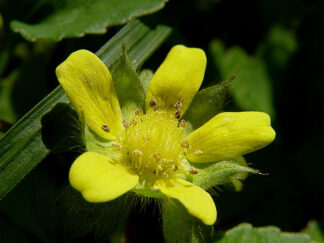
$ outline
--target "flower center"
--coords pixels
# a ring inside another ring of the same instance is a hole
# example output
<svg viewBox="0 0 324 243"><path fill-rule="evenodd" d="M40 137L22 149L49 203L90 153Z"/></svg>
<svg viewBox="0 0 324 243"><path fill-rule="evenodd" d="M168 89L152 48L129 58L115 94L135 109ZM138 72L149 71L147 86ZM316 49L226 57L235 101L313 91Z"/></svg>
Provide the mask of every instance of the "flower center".
<svg viewBox="0 0 324 243"><path fill-rule="evenodd" d="M168 177L173 175L182 170L181 163L184 157L184 150L186 145L183 139L184 124L180 122L177 119L166 112L152 109L145 114L140 110L138 110L133 118L129 123L123 122L125 128L125 139L123 139L123 150L126 163L134 169L143 181L151 181L160 177Z"/></svg>

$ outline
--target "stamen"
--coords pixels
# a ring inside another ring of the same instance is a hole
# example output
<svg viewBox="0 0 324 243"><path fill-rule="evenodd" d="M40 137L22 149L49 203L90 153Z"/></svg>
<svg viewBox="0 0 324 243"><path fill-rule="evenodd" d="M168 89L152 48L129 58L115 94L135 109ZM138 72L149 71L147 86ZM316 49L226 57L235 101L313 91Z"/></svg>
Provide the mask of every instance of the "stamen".
<svg viewBox="0 0 324 243"><path fill-rule="evenodd" d="M139 150L134 150L133 153L134 155L139 157L143 155L143 153Z"/></svg>
<svg viewBox="0 0 324 243"><path fill-rule="evenodd" d="M122 123L125 129L126 127L126 129L129 128L129 123L128 125L127 121L123 120Z"/></svg>
<svg viewBox="0 0 324 243"><path fill-rule="evenodd" d="M108 132L110 132L110 130L108 126L109 125L103 124L101 127L103 131Z"/></svg>
<svg viewBox="0 0 324 243"><path fill-rule="evenodd" d="M149 103L150 107L155 107L157 104L156 100L152 99L151 99Z"/></svg>
<svg viewBox="0 0 324 243"><path fill-rule="evenodd" d="M178 170L178 166L175 164L173 164L172 167L172 171L176 172Z"/></svg>
<svg viewBox="0 0 324 243"><path fill-rule="evenodd" d="M190 174L198 174L198 170L193 168L190 168L189 171Z"/></svg>
<svg viewBox="0 0 324 243"><path fill-rule="evenodd" d="M194 153L195 155L199 155L203 154L203 151L199 150L195 150Z"/></svg>
<svg viewBox="0 0 324 243"><path fill-rule="evenodd" d="M113 143L112 145L116 150L120 150L122 146L119 144Z"/></svg>
<svg viewBox="0 0 324 243"><path fill-rule="evenodd" d="M181 108L182 108L182 103L179 101L177 101L174 106L177 110Z"/></svg>
<svg viewBox="0 0 324 243"><path fill-rule="evenodd" d="M159 163L161 159L161 157L160 153L156 152L155 153L154 151L153 156L156 160L157 163Z"/></svg>
<svg viewBox="0 0 324 243"><path fill-rule="evenodd" d="M184 128L186 127L186 124L185 120L181 120L179 124L179 127Z"/></svg>
<svg viewBox="0 0 324 243"><path fill-rule="evenodd" d="M157 104L154 106L154 111L158 111L160 108Z"/></svg>
<svg viewBox="0 0 324 243"><path fill-rule="evenodd" d="M140 108L135 111L135 115L143 115L143 111L142 108Z"/></svg>
<svg viewBox="0 0 324 243"><path fill-rule="evenodd" d="M181 142L181 146L185 148L189 148L189 141L188 140L184 140Z"/></svg>
<svg viewBox="0 0 324 243"><path fill-rule="evenodd" d="M129 125L132 126L136 126L137 123L136 120L133 119L130 123Z"/></svg>
<svg viewBox="0 0 324 243"><path fill-rule="evenodd" d="M175 114L175 118L178 119L180 119L181 115L181 110L179 109L177 109Z"/></svg>

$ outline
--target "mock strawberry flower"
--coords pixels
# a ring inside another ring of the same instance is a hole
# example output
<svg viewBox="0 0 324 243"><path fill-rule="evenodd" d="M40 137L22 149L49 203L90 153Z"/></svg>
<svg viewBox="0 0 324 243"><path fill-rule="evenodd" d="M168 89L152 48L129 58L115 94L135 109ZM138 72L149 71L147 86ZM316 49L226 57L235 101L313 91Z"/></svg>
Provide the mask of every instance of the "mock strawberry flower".
<svg viewBox="0 0 324 243"><path fill-rule="evenodd" d="M196 48L189 48L179 45L172 48L165 60L153 76L148 88L145 99L145 107L136 107L136 103L132 103L133 90L125 88L125 92L119 95L130 96L129 102L119 102L112 77L109 71L99 58L89 51L81 50L72 53L56 70L57 77L78 114L83 125L83 135L86 151L75 160L70 169L69 178L71 185L82 194L86 201L95 203L113 200L129 191L148 197L154 197L163 200L172 198L181 202L190 214L198 218L207 225L211 225L215 222L217 215L216 208L212 198L205 190L196 185L196 181L211 180L207 175L195 181L194 176L199 176L199 163L209 166L214 163L218 164L262 148L274 140L275 133L270 124L270 119L267 114L260 112L229 112L219 113L199 128L187 134L186 129L187 122L181 119L189 107L203 80L206 66L206 57L203 50Z"/></svg>

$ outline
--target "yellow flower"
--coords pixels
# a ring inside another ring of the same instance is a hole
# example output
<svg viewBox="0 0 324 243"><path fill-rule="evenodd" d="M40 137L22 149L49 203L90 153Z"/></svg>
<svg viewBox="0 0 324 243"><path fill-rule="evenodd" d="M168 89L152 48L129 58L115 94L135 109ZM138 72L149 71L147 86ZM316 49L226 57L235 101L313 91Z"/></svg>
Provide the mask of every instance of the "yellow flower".
<svg viewBox="0 0 324 243"><path fill-rule="evenodd" d="M123 120L122 113L110 72L97 56L87 50L80 50L73 53L57 68L56 72L58 79L85 126L85 140L87 151L78 157L72 165L69 175L70 184L79 191L88 202L104 202L112 200L131 190L138 194L164 199L171 198L178 200L183 204L190 214L200 219L203 223L210 225L215 222L217 213L215 205L210 195L203 189L186 180L187 176L199 173L193 166L194 163L216 162L237 157L264 147L273 141L275 134L270 125L270 119L267 114L260 112L226 112L218 114L201 127L186 136L184 134L186 122L180 118L185 113L202 83L206 66L206 57L204 51L179 45L172 48L165 60L155 73L149 85L145 100L145 114L140 107L129 121ZM100 140L106 145L101 149L91 146Z"/></svg>

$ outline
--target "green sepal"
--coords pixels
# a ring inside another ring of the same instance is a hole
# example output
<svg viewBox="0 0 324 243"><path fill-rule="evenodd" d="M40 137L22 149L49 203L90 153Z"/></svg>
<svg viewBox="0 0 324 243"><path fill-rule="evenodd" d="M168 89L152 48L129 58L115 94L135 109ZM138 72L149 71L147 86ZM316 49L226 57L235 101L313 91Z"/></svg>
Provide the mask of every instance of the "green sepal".
<svg viewBox="0 0 324 243"><path fill-rule="evenodd" d="M260 172L252 168L245 166L239 165L237 162L236 164L235 159L231 161L223 161L214 163L200 164L195 163L194 168L198 170L198 174L192 175L187 175L185 179L205 189L206 190L212 187L230 182L233 178L238 179L245 173L252 173L256 174Z"/></svg>
<svg viewBox="0 0 324 243"><path fill-rule="evenodd" d="M310 220L307 224L306 229L305 227L302 231L302 233L304 233L311 237L314 242L312 243L323 243L324 241L324 221Z"/></svg>
<svg viewBox="0 0 324 243"><path fill-rule="evenodd" d="M86 151L99 153L107 156L117 161L120 161L121 155L121 153L112 145L116 142L103 139L94 132L83 122L82 123L82 128L83 126L81 137L82 135L82 140Z"/></svg>
<svg viewBox="0 0 324 243"><path fill-rule="evenodd" d="M227 92L229 86L233 78L223 81L212 86L204 89L200 90L194 98L189 108L182 118L188 122L185 130L185 134L189 134L192 131L198 128L204 124L210 119L214 116L222 111L223 105Z"/></svg>
<svg viewBox="0 0 324 243"><path fill-rule="evenodd" d="M140 108L144 109L145 92L137 73L133 67L131 62L128 57L126 51L125 46L123 46L123 54L113 68L112 75L114 86L116 90L119 102L121 107L123 118L124 120L129 121L133 117L136 110Z"/></svg>
<svg viewBox="0 0 324 243"><path fill-rule="evenodd" d="M145 93L147 93L148 87L151 80L153 76L153 71L149 69L145 69L141 71L139 75L140 80L144 89Z"/></svg>
<svg viewBox="0 0 324 243"><path fill-rule="evenodd" d="M216 243L261 243L259 242L266 243L286 243L290 242L297 243L312 243L311 239L308 235L301 233L291 233L281 232L280 229L274 226L260 227L254 228L251 224L243 223L224 233L215 234L214 240L211 242Z"/></svg>
<svg viewBox="0 0 324 243"><path fill-rule="evenodd" d="M198 219L190 215L183 205L179 202L172 199L162 200L162 215L163 231L165 242L170 243L196 243L211 242L213 235L213 227L205 225Z"/></svg>
<svg viewBox="0 0 324 243"><path fill-rule="evenodd" d="M84 200L80 193L73 189L72 187L68 186L63 191L59 199L58 204L66 210L67 219L66 220L66 225L72 236L81 236L94 231L97 238L108 239L112 233L121 228L126 224L132 205L131 201L133 196L131 193L127 193L120 197L112 201L104 203L90 203Z"/></svg>

